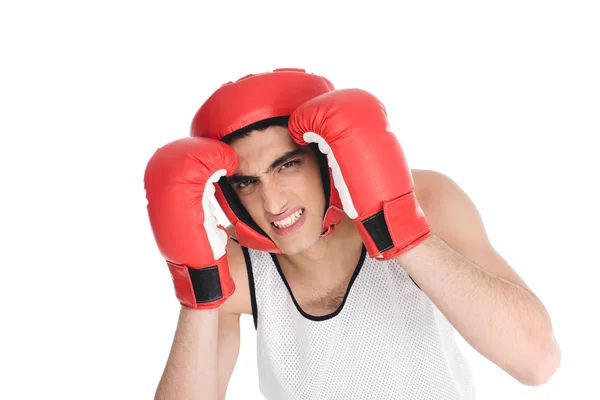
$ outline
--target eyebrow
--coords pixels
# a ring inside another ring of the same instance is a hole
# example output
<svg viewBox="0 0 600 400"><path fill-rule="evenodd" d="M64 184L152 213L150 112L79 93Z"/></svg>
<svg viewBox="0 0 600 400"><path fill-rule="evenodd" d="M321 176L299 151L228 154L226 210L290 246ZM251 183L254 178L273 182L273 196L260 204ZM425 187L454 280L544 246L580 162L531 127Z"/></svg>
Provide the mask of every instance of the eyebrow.
<svg viewBox="0 0 600 400"><path fill-rule="evenodd" d="M299 148L294 150L286 152L281 156L274 160L269 166L265 173L269 173L270 172L281 165L286 163L292 158L296 156L306 154L307 151L306 148ZM235 174L227 178L229 184L233 185L249 180L256 179L258 176L248 175L243 175Z"/></svg>

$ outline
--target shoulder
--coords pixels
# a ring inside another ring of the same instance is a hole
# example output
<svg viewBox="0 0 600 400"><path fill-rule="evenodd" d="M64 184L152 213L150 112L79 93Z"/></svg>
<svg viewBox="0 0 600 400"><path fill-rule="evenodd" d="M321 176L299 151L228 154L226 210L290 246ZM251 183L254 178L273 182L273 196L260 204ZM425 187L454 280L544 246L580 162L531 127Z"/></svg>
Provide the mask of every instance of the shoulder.
<svg viewBox="0 0 600 400"><path fill-rule="evenodd" d="M439 171L422 169L412 169L411 171L414 181L414 192L418 200L421 207L427 207L435 205L444 196L451 194L458 189L457 184L447 175Z"/></svg>
<svg viewBox="0 0 600 400"><path fill-rule="evenodd" d="M418 201L431 226L434 233L443 238L454 237L461 232L466 233L474 233L482 239L486 239L481 217L475 205L469 196L459 185L456 181L449 176L441 172L433 170L421 170L413 169L412 173L414 181L414 191ZM461 230L456 230L459 225Z"/></svg>
<svg viewBox="0 0 600 400"><path fill-rule="evenodd" d="M414 181L414 186L415 194L423 201L428 199L432 196L440 195L441 191L446 191L457 184L449 176L439 171L424 169L412 169L411 171Z"/></svg>
<svg viewBox="0 0 600 400"><path fill-rule="evenodd" d="M220 307L220 311L235 314L252 314L251 302L247 268L245 257L241 246L230 238L233 232L233 226L227 227L228 235L228 242L226 247L228 264L231 275L236 287L234 294L227 299Z"/></svg>
<svg viewBox="0 0 600 400"><path fill-rule="evenodd" d="M465 192L452 178L438 171L426 170L412 170L415 195L431 227L433 233L456 251L485 271L515 284L531 292L531 290L526 283L501 255L494 248L486 231L482 217L475 204Z"/></svg>

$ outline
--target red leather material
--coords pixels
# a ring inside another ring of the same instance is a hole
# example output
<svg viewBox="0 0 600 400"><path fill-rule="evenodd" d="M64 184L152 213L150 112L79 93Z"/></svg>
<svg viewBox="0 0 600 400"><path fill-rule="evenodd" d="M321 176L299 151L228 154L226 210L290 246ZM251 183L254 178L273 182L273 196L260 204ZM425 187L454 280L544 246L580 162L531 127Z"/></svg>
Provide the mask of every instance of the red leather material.
<svg viewBox="0 0 600 400"><path fill-rule="evenodd" d="M235 224L236 240L243 246L250 248L264 251L274 253L281 253L277 246L266 236L261 235L242 221L239 221Z"/></svg>
<svg viewBox="0 0 600 400"><path fill-rule="evenodd" d="M231 133L255 123L275 117L290 116L297 107L311 99L333 90L333 85L324 77L307 73L303 69L289 68L280 68L270 72L248 75L234 82L225 83L208 98L195 114L191 127L191 136L212 138L220 140ZM270 239L242 221L229 204L226 197L216 184L215 196L224 213L235 228L236 239L242 246L274 253L281 252ZM345 217L339 196L330 178L329 208L326 212L322 231L324 236L330 234L335 226Z"/></svg>
<svg viewBox="0 0 600 400"><path fill-rule="evenodd" d="M325 78L312 74L307 73L300 69L277 69L272 72L250 74L234 82L228 82L215 91L198 110L193 119L191 129L191 136L209 137L219 139L237 130L262 120L279 116L289 116L301 104L310 99L334 89L333 85Z"/></svg>
<svg viewBox="0 0 600 400"><path fill-rule="evenodd" d="M342 208L333 205L328 208L324 218L323 232L321 237L325 237L333 233L338 223L346 217L346 215Z"/></svg>
<svg viewBox="0 0 600 400"><path fill-rule="evenodd" d="M167 263L175 288L175 294L181 305L185 307L197 310L207 310L218 307L226 301L235 291L235 284L229 271L229 265L227 262L227 256L222 256L216 263L219 274L220 285L222 296L214 301L199 303L196 299L187 266L183 265L175 264L169 261Z"/></svg>
<svg viewBox="0 0 600 400"><path fill-rule="evenodd" d="M412 191L406 195L383 205L384 215L394 246L393 248L382 253L384 260L390 259L409 250L430 236L431 232L431 227L420 207L415 195Z"/></svg>
<svg viewBox="0 0 600 400"><path fill-rule="evenodd" d="M235 285L230 273L226 255L215 262L219 272L220 284L222 295L219 299L210 302L198 303L195 296L191 280L189 275L187 266L175 264L167 260L167 264L172 276L175 290L176 296L182 306L192 309L210 309L217 308L231 296L235 291Z"/></svg>
<svg viewBox="0 0 600 400"><path fill-rule="evenodd" d="M177 298L182 306L189 308L196 308L196 301L190 277L186 265L175 264L167 260L167 264L174 284L175 292Z"/></svg>
<svg viewBox="0 0 600 400"><path fill-rule="evenodd" d="M222 250L212 248L204 224L206 218L215 218L211 215L206 215L202 200L205 187L209 178L220 169L224 169L229 176L237 169L237 155L231 147L214 139L189 137L174 141L158 149L148 162L144 178L146 195L148 202L147 208L153 233L159 249L168 264L173 277L177 296L184 306L192 308L210 308L210 304L216 304L230 296L235 288L227 266L224 245ZM223 298L213 303L195 304L193 292L190 292L191 284L186 265L195 269L211 267L218 264ZM213 250L222 252L216 261ZM218 231L216 223L213 228L212 237Z"/></svg>
<svg viewBox="0 0 600 400"><path fill-rule="evenodd" d="M398 140L390 129L385 108L377 98L364 90L356 89L342 89L326 93L305 103L296 110L289 121L290 132L295 141L302 145L307 144L302 135L306 132L314 132L326 141L336 159L358 217L354 219L370 256L383 260L388 259L406 250L427 233L428 226L425 217L418 213L419 208L413 193L413 179L403 151ZM383 210L394 247L383 254L378 250L361 222Z"/></svg>
<svg viewBox="0 0 600 400"><path fill-rule="evenodd" d="M367 250L370 256L382 260L389 260L411 249L423 241L431 235L431 228L429 223L421 209L414 193L410 192L402 197L392 201L383 204L383 208L384 216L388 230L392 239L393 247L383 252L379 250L368 232L363 225L357 221L356 225Z"/></svg>

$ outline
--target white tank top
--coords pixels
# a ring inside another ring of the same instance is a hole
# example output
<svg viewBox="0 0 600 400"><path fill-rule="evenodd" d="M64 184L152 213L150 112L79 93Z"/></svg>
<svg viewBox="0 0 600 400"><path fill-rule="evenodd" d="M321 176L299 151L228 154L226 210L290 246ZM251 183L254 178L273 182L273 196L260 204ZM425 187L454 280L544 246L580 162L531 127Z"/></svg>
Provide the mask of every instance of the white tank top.
<svg viewBox="0 0 600 400"><path fill-rule="evenodd" d="M455 329L395 260L377 261L367 256L364 247L341 306L330 315L315 317L307 314L297 304L275 256L265 252L244 248L248 272L254 320L257 333L257 361L260 391L266 399L279 400L421 399L436 400L475 399L474 388L470 368L454 341Z"/></svg>

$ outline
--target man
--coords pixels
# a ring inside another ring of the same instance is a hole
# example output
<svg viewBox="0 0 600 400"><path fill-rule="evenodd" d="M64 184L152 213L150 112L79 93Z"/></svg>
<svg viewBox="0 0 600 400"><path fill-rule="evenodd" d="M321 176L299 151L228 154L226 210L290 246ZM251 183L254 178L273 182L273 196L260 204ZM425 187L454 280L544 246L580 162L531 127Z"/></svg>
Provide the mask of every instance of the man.
<svg viewBox="0 0 600 400"><path fill-rule="evenodd" d="M239 351L239 314L253 314L257 332L259 387L267 399L475 399L470 369L454 342L455 329L474 348L524 385L540 385L548 380L560 364L560 355L544 305L490 244L475 205L449 177L434 171L409 169L397 139L390 130L384 107L373 94L357 89L335 90L328 80L299 70L285 69L249 76L222 86L204 103L193 120L191 137L171 142L157 151L148 164L145 178L150 220L157 243L168 264L182 308L172 350L155 397L223 399ZM226 235L218 227L210 201L216 189L216 197L231 223Z"/></svg>

